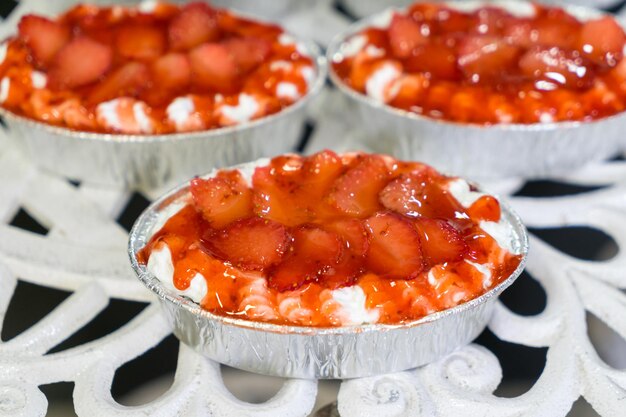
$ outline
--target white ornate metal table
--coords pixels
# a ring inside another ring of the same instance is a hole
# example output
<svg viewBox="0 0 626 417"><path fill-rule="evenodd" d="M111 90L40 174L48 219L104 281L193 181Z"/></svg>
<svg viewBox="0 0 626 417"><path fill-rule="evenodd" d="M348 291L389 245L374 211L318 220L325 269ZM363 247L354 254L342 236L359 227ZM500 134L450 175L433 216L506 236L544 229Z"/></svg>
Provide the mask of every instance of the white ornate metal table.
<svg viewBox="0 0 626 417"><path fill-rule="evenodd" d="M126 406L115 401L110 390L117 368L144 354L171 334L151 294L135 279L126 259L126 231L116 222L134 195L124 190L95 188L74 184L38 171L8 144L3 132L0 143L0 327L19 281L71 292L69 297L37 323L9 340L0 342L0 416L44 416L49 404L39 386L62 381L74 382L73 403L78 416L305 416L313 411L318 390L318 381L288 380L271 400L255 404L238 400L224 384L219 364L202 358L181 344L173 385L163 394L144 405ZM547 302L544 310L531 316L520 315L499 302L488 329L502 341L525 346L547 348L544 369L529 391L511 398L493 395L503 376L499 359L489 350L475 343L463 348L435 364L405 372L342 382L337 399L337 411L343 416L566 416L574 403L581 395L601 416L626 416L626 369L626 318L626 253L620 251L609 260L597 261L574 258L533 235L527 271L545 291ZM586 168L566 178L556 180L600 189L575 194L548 198L514 196L510 199L529 227L537 229L584 226L604 232L621 248L626 247L626 161L617 160ZM351 107L335 92L328 88L310 112L311 127L304 152L312 152L327 147L352 149L359 134L352 124ZM114 298L150 304L127 324L105 336L67 349L52 349L96 318ZM323 44L349 20L322 0L311 10L290 15L283 21L295 31L305 32ZM45 236L10 225L18 213L27 213L47 229ZM486 186L496 192L512 194L524 184L522 180L508 180ZM605 331L594 345L591 341L586 317L590 312ZM319 415L337 415L333 405L320 411ZM145 191L146 198L157 197L159 190ZM26 310L28 304L11 307Z"/></svg>

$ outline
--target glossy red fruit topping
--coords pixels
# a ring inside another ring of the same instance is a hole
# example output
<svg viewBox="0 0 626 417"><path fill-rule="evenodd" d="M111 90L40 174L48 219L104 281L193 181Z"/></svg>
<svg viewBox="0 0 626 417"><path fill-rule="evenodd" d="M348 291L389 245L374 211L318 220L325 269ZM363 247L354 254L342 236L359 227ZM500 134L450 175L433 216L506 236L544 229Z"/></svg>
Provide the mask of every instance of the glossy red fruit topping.
<svg viewBox="0 0 626 417"><path fill-rule="evenodd" d="M453 262L461 260L465 254L469 251L468 247L460 233L446 220L426 218L419 218L415 220L415 227L419 232L419 237L425 261L430 266L448 262Z"/></svg>
<svg viewBox="0 0 626 417"><path fill-rule="evenodd" d="M137 97L141 92L150 83L150 71L147 65L139 62L130 62L106 76L92 91L88 98L88 102L94 104L110 100L114 98L124 96Z"/></svg>
<svg viewBox="0 0 626 417"><path fill-rule="evenodd" d="M381 205L378 199L378 193L384 188L390 177L390 170L382 157L375 155L359 155L356 164L336 180L334 185L328 197L330 202L339 212L356 217L367 217L380 209Z"/></svg>
<svg viewBox="0 0 626 417"><path fill-rule="evenodd" d="M444 44L427 44L416 47L411 55L404 62L406 71L411 72L423 72L428 74L435 78L445 80L455 80L460 78L460 72L457 65L457 54L454 48L449 47Z"/></svg>
<svg viewBox="0 0 626 417"><path fill-rule="evenodd" d="M265 40L256 38L249 37L247 38L233 38L225 40L223 43L233 57L238 68L240 74L245 74L252 70L267 59L271 53L271 43Z"/></svg>
<svg viewBox="0 0 626 417"><path fill-rule="evenodd" d="M365 261L367 267L376 274L389 279L413 279L420 273L424 271L424 261L422 253L422 247L418 233L411 223L406 219L397 214L387 213L381 213L367 219L365 223L371 238Z"/></svg>
<svg viewBox="0 0 626 417"><path fill-rule="evenodd" d="M208 43L197 47L189 53L189 58L192 76L192 82L199 87L220 92L228 92L234 89L238 71L237 65L234 58L227 48L223 45L214 43Z"/></svg>
<svg viewBox="0 0 626 417"><path fill-rule="evenodd" d="M174 50L184 51L189 50L203 43L215 41L219 39L220 33L215 10L205 3L195 2L185 6L178 16L171 21L168 28L168 36L170 47Z"/></svg>
<svg viewBox="0 0 626 417"><path fill-rule="evenodd" d="M549 48L536 47L527 51L520 59L519 65L524 75L541 82L534 84L541 90L547 90L549 91L561 86L576 89L587 88L591 86L594 76L594 72L588 60L574 52L563 50L555 47Z"/></svg>
<svg viewBox="0 0 626 417"><path fill-rule="evenodd" d="M461 43L459 47L459 52L458 63L466 78L476 82L482 79L496 77L508 73L511 69L516 67L517 61L521 51L520 47L506 43L501 37L493 36L467 36Z"/></svg>
<svg viewBox="0 0 626 417"><path fill-rule="evenodd" d="M212 254L241 268L255 270L264 270L280 262L289 249L290 239L284 226L266 219L256 218L249 218L237 221L216 232L211 232L203 237L203 242Z"/></svg>
<svg viewBox="0 0 626 417"><path fill-rule="evenodd" d="M250 190L239 172L235 171L231 174L223 174L212 178L206 179L197 178L191 181L191 186L190 188L193 199L193 203L196 208L213 228L219 229L224 227L233 221L245 218L252 215L252 191Z"/></svg>
<svg viewBox="0 0 626 417"><path fill-rule="evenodd" d="M141 60L153 60L161 56L165 50L166 46L166 40L165 33L157 27L146 25L129 25L119 29L116 38L116 49L119 54L125 58Z"/></svg>
<svg viewBox="0 0 626 417"><path fill-rule="evenodd" d="M583 26L580 33L577 46L581 50L589 57L599 63L611 66L615 66L622 57L626 36L621 26L612 18L607 16L602 18L588 21Z"/></svg>
<svg viewBox="0 0 626 417"><path fill-rule="evenodd" d="M270 287L279 291L284 291L297 289L305 283L316 280L322 275L338 264L343 251L343 243L339 237L333 233L314 226L302 226L292 231L293 243L288 257L269 273L268 282Z"/></svg>
<svg viewBox="0 0 626 417"><path fill-rule="evenodd" d="M189 84L191 80L191 70L188 58L185 54L177 53L171 53L158 58L151 66L154 84L162 88L169 90L180 90L186 88Z"/></svg>
<svg viewBox="0 0 626 417"><path fill-rule="evenodd" d="M96 81L105 74L112 64L112 52L111 48L86 37L77 37L60 50L53 61L49 71L49 81L52 86L59 88L74 88L86 85Z"/></svg>
<svg viewBox="0 0 626 417"><path fill-rule="evenodd" d="M403 58L407 58L417 46L426 43L426 37L422 32L420 25L410 17L395 13L393 17L388 30L389 40L392 52L396 57Z"/></svg>
<svg viewBox="0 0 626 417"><path fill-rule="evenodd" d="M39 65L46 65L50 63L56 55L70 40L70 32L69 28L58 23L42 17L33 15L27 15L22 18L18 26L19 34L30 49Z"/></svg>
<svg viewBox="0 0 626 417"><path fill-rule="evenodd" d="M501 215L501 211L500 204L496 198L492 196L486 195L481 197L473 203L467 211L467 213L473 221L477 222L484 221L499 222Z"/></svg>

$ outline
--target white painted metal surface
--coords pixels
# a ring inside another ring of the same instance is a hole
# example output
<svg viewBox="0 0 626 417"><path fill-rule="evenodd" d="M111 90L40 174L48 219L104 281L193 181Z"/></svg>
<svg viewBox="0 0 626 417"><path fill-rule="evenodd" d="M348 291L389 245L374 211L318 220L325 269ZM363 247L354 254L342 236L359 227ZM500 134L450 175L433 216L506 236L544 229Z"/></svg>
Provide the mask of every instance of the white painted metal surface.
<svg viewBox="0 0 626 417"><path fill-rule="evenodd" d="M37 171L0 137L0 326L18 279L74 293L44 319L8 342L0 343L0 416L45 416L48 402L37 386L60 381L74 381L74 405L78 416L304 416L311 412L317 391L317 381L291 380L268 402L250 405L235 398L223 384L218 365L181 346L175 382L165 394L146 405L131 407L120 405L112 397L110 387L116 369L160 343L170 332L156 305L151 305L121 329L93 342L53 354L44 354L97 316L112 298L151 302L149 292L134 278L125 255L126 233L114 220L127 204L130 194L122 190L70 186L67 182ZM469 345L439 362L417 370L343 382L337 404L342 416L528 416L563 417L581 394L601 416L624 416L626 405L626 372L603 363L589 339L584 312L591 312L626 340L626 253L620 252L608 262L585 261L570 257L536 238L532 238L528 270L547 292L547 306L540 315L521 317L499 303L489 327L502 340L533 347L549 347L545 369L531 390L516 398L499 398L492 394L503 376L497 357L481 346ZM609 185L603 190L573 196L549 198L512 198L513 205L530 227L588 226L606 232L622 248L626 247L626 162L609 162L589 167L565 179L580 185ZM307 153L330 146L337 150L356 149L359 131L350 124L352 110L336 92L326 91L310 114L316 125ZM324 43L347 22L323 3L312 12L287 17L287 25ZM51 231L45 237L6 225L21 206ZM487 186L504 194L514 191L522 181L511 180Z"/></svg>

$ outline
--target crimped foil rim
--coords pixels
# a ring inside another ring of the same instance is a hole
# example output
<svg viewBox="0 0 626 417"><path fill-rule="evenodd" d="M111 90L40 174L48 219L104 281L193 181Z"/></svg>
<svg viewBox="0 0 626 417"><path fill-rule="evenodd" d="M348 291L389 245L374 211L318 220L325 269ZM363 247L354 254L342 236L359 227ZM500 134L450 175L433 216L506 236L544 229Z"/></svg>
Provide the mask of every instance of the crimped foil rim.
<svg viewBox="0 0 626 417"><path fill-rule="evenodd" d="M313 61L315 69L315 79L305 95L292 104L276 113L243 123L229 126L190 132L178 132L166 134L127 134L105 133L82 131L54 125L20 115L0 106L0 116L34 129L41 129L51 133L81 140L90 140L115 143L140 143L173 142L191 140L198 138L208 140L212 137L230 135L245 130L251 129L262 125L271 123L281 118L287 117L292 113L297 111L318 95L325 83L328 71L327 61L319 46L313 41L302 39L288 32L283 32L293 38L295 42L304 44ZM249 17L240 13L236 14L241 17ZM262 20L255 18L258 22Z"/></svg>
<svg viewBox="0 0 626 417"><path fill-rule="evenodd" d="M438 119L394 107L370 97L353 89L343 82L333 69L333 56L342 55L339 50L341 45L351 36L372 25L377 18L391 11L405 12L408 8L390 7L380 12L357 21L352 24L346 29L333 37L327 49L328 75L334 86L353 99L357 101L392 115L409 119L419 122L430 123L460 128L473 129L481 131L490 130L500 130L504 133L511 131L525 131L529 132L574 129L582 125L601 123L617 118L626 118L626 110L606 117L589 121L561 121L557 122L524 124L520 123L509 123L481 124L465 123L443 119ZM580 19L584 16L588 17L603 16L612 16L626 31L626 23L616 16L588 7L572 5L558 5L564 10ZM494 0L490 1L474 0L443 1L442 5L454 6L481 5L504 8L504 5L513 6L530 3L520 0Z"/></svg>
<svg viewBox="0 0 626 417"><path fill-rule="evenodd" d="M491 194L499 200L503 215L513 228L519 244L520 265L507 278L493 288L478 297L467 301L454 307L430 314L420 319L398 324L368 324L334 327L320 327L285 325L249 320L217 315L205 310L199 305L166 289L159 280L143 265L138 262L136 254L152 235L147 236L146 227L151 225L150 220L158 217L160 211L174 202L189 196L189 180L181 184L169 191L149 205L136 220L130 232L128 244L128 254L132 268L141 282L158 296L162 301L175 304L178 308L182 308L195 315L225 325L248 329L284 334L311 335L341 335L393 330L394 329L409 329L427 323L434 322L450 315L459 314L486 302L493 297L496 297L516 280L525 268L529 245L528 233L519 215L511 209L509 205L495 194ZM226 169L237 169L243 165L238 165ZM214 171L201 177L207 177L218 170ZM142 242L142 237L146 237L146 242Z"/></svg>

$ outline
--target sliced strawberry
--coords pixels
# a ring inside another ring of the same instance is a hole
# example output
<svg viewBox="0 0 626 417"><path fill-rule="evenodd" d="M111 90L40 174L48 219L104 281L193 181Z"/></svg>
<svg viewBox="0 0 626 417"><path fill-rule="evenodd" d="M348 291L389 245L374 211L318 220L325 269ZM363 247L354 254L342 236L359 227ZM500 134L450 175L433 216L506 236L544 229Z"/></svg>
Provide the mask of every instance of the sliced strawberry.
<svg viewBox="0 0 626 417"><path fill-rule="evenodd" d="M93 89L88 98L89 103L94 104L106 101L121 96L137 97L142 90L150 83L150 70L146 64L135 62L130 62L116 70L109 75Z"/></svg>
<svg viewBox="0 0 626 417"><path fill-rule="evenodd" d="M405 68L407 72L425 72L431 74L433 78L448 80L456 80L460 78L460 72L457 66L457 57L454 49L440 44L431 43L419 46L414 49L412 54L404 62Z"/></svg>
<svg viewBox="0 0 626 417"><path fill-rule="evenodd" d="M327 194L334 182L345 170L342 160L335 152L329 150L325 150L304 158L301 170L301 179L303 195L310 199L320 199Z"/></svg>
<svg viewBox="0 0 626 417"><path fill-rule="evenodd" d="M593 84L594 74L591 63L576 52L568 51L554 47L548 48L536 47L527 51L519 60L519 65L523 74L536 80L540 80L556 86L564 86L570 88L588 88Z"/></svg>
<svg viewBox="0 0 626 417"><path fill-rule="evenodd" d="M607 16L602 18L588 21L583 25L578 42L578 49L582 50L589 57L596 62L601 64L604 63L614 67L621 57L626 39L623 28L611 17Z"/></svg>
<svg viewBox="0 0 626 417"><path fill-rule="evenodd" d="M238 71L237 65L233 57L225 46L218 44L208 43L200 46L194 49L189 53L189 57L192 75L192 82L200 87L220 92L227 92L232 91L235 87Z"/></svg>
<svg viewBox="0 0 626 417"><path fill-rule="evenodd" d="M500 220L501 214L500 202L493 196L486 195L481 197L472 204L467 211L467 213L474 222L486 221L497 222Z"/></svg>
<svg viewBox="0 0 626 417"><path fill-rule="evenodd" d="M324 226L326 229L333 232L342 238L346 245L346 250L357 256L364 256L368 250L370 237L362 220L356 219L344 219L340 220L337 220Z"/></svg>
<svg viewBox="0 0 626 417"><path fill-rule="evenodd" d="M270 42L262 39L254 38L231 38L223 42L223 44L232 55L238 67L240 73L244 74L252 70L267 59L271 53L272 49L272 46Z"/></svg>
<svg viewBox="0 0 626 417"><path fill-rule="evenodd" d="M263 270L280 262L289 248L290 238L284 226L270 220L253 217L254 218L242 219L230 224L226 228L203 237L203 243L214 255L244 269Z"/></svg>
<svg viewBox="0 0 626 417"><path fill-rule="evenodd" d="M166 47L166 41L164 32L160 29L154 26L142 25L128 25L123 27L118 30L115 42L117 52L125 58L141 60L153 60L162 55Z"/></svg>
<svg viewBox="0 0 626 417"><path fill-rule="evenodd" d="M458 63L466 78L474 82L482 80L497 77L515 67L518 58L521 52L520 47L506 43L500 37L490 36L468 36L463 40L459 46L459 52ZM478 76L478 80L474 78Z"/></svg>
<svg viewBox="0 0 626 417"><path fill-rule="evenodd" d="M321 275L327 272L337 264L343 252L342 241L337 235L314 226L302 226L293 231L293 243L290 255L270 272L268 280L269 286L279 291L283 291L296 289L307 282L316 280Z"/></svg>
<svg viewBox="0 0 626 417"><path fill-rule="evenodd" d="M191 182L191 191L194 205L213 228L220 229L232 222L252 215L252 192L245 183L241 176L237 171L238 177L233 178L217 177L206 179L195 178Z"/></svg>
<svg viewBox="0 0 626 417"><path fill-rule="evenodd" d="M370 245L366 255L366 266L373 272L383 277L391 279L413 279L424 270L423 256L418 233L408 220L399 215L391 213L379 213L366 220L366 227L371 237Z"/></svg>
<svg viewBox="0 0 626 417"><path fill-rule="evenodd" d="M71 34L69 28L58 23L39 16L31 15L26 15L21 20L18 27L20 36L32 52L34 57L38 64L44 66L50 63L59 51L69 42Z"/></svg>
<svg viewBox="0 0 626 417"><path fill-rule="evenodd" d="M410 17L395 13L390 24L388 31L389 41L392 52L397 58L405 58L409 56L415 47L428 43L427 37L422 33L420 25Z"/></svg>
<svg viewBox="0 0 626 417"><path fill-rule="evenodd" d="M419 232L424 258L429 267L446 262L454 262L462 259L464 255L468 253L469 249L459 232L445 220L421 217L415 220L415 227Z"/></svg>
<svg viewBox="0 0 626 417"><path fill-rule="evenodd" d="M580 36L581 24L575 17L570 15L562 9L551 8L546 15L535 20L532 35L535 45L538 44L547 47L557 47L565 49L574 49Z"/></svg>
<svg viewBox="0 0 626 417"><path fill-rule="evenodd" d="M511 21L503 30L503 39L508 43L525 48L530 48L536 40L536 32L533 27L531 22L526 20L519 21Z"/></svg>
<svg viewBox="0 0 626 417"><path fill-rule="evenodd" d="M161 88L168 90L181 90L189 85L191 78L191 71L189 61L186 55L178 53L170 53L159 58L153 63L151 67L154 83Z"/></svg>
<svg viewBox="0 0 626 417"><path fill-rule="evenodd" d="M390 171L382 157L375 155L358 155L356 158L356 165L351 168L336 180L332 189L328 196L329 201L336 209L345 214L356 217L366 217L379 210L381 206L378 200L378 194L385 186L390 178Z"/></svg>
<svg viewBox="0 0 626 417"><path fill-rule="evenodd" d="M106 73L110 67L112 62L112 52L111 48L85 37L77 37L61 49L54 59L48 74L50 85L62 88L73 88L83 86L96 81Z"/></svg>
<svg viewBox="0 0 626 417"><path fill-rule="evenodd" d="M171 21L168 28L168 36L171 49L182 51L189 50L206 42L212 42L218 40L220 35L220 31L218 27L216 11L207 4L200 2L194 2L186 5L178 16Z"/></svg>

